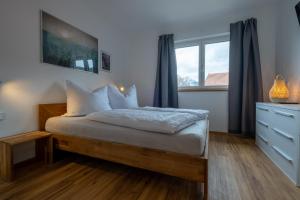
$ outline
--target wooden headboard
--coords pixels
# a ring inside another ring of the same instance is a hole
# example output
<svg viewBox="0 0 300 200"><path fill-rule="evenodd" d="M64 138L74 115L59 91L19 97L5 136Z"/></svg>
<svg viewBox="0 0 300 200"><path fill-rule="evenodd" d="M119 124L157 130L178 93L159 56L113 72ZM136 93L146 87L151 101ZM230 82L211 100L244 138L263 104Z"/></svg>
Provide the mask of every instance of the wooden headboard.
<svg viewBox="0 0 300 200"><path fill-rule="evenodd" d="M38 116L39 122L39 129L40 131L44 131L45 129L45 125L47 120L52 117L59 116L65 114L67 110L67 106L66 103L58 103L56 104L41 104L38 106L39 112L39 118Z"/></svg>

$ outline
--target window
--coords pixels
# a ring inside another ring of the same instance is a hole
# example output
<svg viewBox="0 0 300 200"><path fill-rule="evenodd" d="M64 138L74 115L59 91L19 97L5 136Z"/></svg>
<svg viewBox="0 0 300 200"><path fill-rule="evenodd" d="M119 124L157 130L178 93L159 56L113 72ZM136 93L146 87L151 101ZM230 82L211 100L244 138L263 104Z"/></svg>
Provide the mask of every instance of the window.
<svg viewBox="0 0 300 200"><path fill-rule="evenodd" d="M88 61L87 59L89 71L93 71L94 66L93 61L94 60L90 59Z"/></svg>
<svg viewBox="0 0 300 200"><path fill-rule="evenodd" d="M199 46L194 46L190 47L180 48L176 49L177 67L178 84L182 87L185 86L198 86L199 84Z"/></svg>
<svg viewBox="0 0 300 200"><path fill-rule="evenodd" d="M225 88L228 86L229 74L229 36L223 36L221 37L215 37L207 39L201 39L192 41L184 42L177 42L176 45L177 72L178 80L178 87L184 88L189 87L203 87L212 88L210 87L219 88Z"/></svg>
<svg viewBox="0 0 300 200"><path fill-rule="evenodd" d="M82 69L84 69L84 61L82 60L76 60L75 63L75 68Z"/></svg>

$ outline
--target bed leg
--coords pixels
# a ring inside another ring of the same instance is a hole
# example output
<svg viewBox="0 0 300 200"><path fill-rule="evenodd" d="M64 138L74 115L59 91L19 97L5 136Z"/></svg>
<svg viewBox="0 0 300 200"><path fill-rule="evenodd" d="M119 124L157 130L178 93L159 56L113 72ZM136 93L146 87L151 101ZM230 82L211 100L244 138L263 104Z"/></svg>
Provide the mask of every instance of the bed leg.
<svg viewBox="0 0 300 200"><path fill-rule="evenodd" d="M196 182L196 199L198 200L202 200L203 198L203 186L202 188L203 184L200 182Z"/></svg>
<svg viewBox="0 0 300 200"><path fill-rule="evenodd" d="M204 188L203 192L204 194L203 196L203 200L208 200L208 192L209 194L208 185L208 161L207 159L205 166L206 169L205 174L204 182L203 186L204 184Z"/></svg>
<svg viewBox="0 0 300 200"><path fill-rule="evenodd" d="M204 183L204 191L203 200L208 200L208 183L206 183L208 182Z"/></svg>
<svg viewBox="0 0 300 200"><path fill-rule="evenodd" d="M208 200L208 191L209 193L208 188L208 159L206 162L206 170L205 175L204 190L204 198L202 199L207 200Z"/></svg>
<svg viewBox="0 0 300 200"><path fill-rule="evenodd" d="M197 182L196 185L197 183L196 190L196 199L199 200L208 200L207 189L207 184L202 182Z"/></svg>

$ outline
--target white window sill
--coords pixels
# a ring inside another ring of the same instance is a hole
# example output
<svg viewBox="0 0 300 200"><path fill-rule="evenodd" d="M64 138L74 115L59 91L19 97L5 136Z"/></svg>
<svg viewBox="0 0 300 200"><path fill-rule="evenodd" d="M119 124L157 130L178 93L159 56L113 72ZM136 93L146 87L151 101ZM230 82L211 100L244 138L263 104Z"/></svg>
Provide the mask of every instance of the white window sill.
<svg viewBox="0 0 300 200"><path fill-rule="evenodd" d="M190 86L188 87L180 87L178 88L178 92L216 92L220 91L220 92L224 91L228 91L228 86L207 86L203 87L199 86Z"/></svg>

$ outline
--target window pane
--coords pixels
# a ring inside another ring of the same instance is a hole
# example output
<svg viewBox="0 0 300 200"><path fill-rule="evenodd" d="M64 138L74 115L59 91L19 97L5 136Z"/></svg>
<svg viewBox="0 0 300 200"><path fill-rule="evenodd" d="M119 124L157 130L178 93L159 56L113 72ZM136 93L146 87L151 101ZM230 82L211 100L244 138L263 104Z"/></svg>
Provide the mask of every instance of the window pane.
<svg viewBox="0 0 300 200"><path fill-rule="evenodd" d="M229 77L229 44L230 46L229 40L228 42L224 42L208 44L205 45L205 86L226 86L228 85Z"/></svg>
<svg viewBox="0 0 300 200"><path fill-rule="evenodd" d="M94 60L90 59L88 61L87 59L89 71L93 71L94 65L93 66L93 61Z"/></svg>
<svg viewBox="0 0 300 200"><path fill-rule="evenodd" d="M194 46L190 47L180 48L176 49L177 68L178 84L179 87L191 86L195 86L199 85L199 46Z"/></svg>
<svg viewBox="0 0 300 200"><path fill-rule="evenodd" d="M75 63L75 68L82 69L84 69L84 61L82 60L76 60Z"/></svg>

